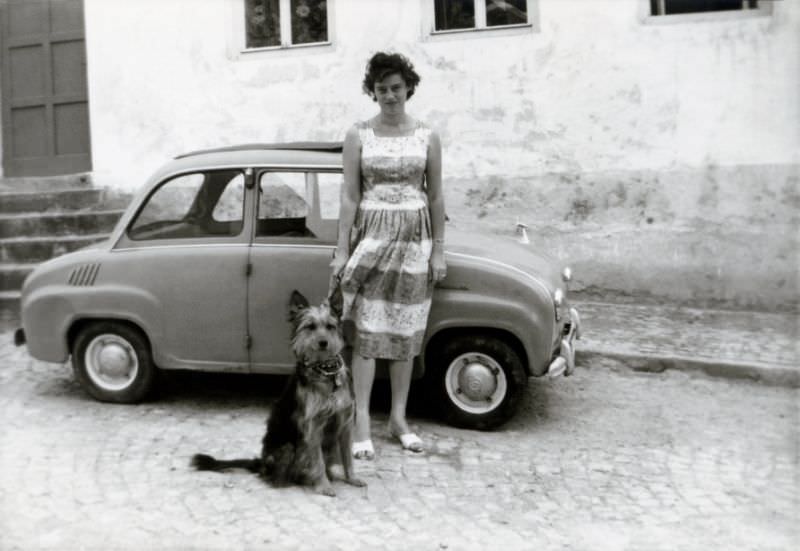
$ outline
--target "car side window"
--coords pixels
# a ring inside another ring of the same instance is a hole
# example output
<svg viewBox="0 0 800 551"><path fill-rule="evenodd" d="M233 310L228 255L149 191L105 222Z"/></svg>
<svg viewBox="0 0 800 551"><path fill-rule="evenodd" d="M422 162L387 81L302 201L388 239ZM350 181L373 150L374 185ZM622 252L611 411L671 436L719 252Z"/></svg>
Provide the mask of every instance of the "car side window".
<svg viewBox="0 0 800 551"><path fill-rule="evenodd" d="M212 217L214 221L219 222L236 223L241 224L243 215L244 193L244 176L240 173L228 182L218 200L212 212Z"/></svg>
<svg viewBox="0 0 800 551"><path fill-rule="evenodd" d="M306 217L310 208L306 201L305 184L305 172L264 172L259 179L258 219L256 229L257 236L292 237L314 237L313 233L306 227Z"/></svg>
<svg viewBox="0 0 800 551"><path fill-rule="evenodd" d="M261 174L259 178L259 186L258 217L256 229L256 237L307 238L313 238L324 241L335 241L338 222L338 213L339 191L342 178L341 174L306 172L279 172L269 171Z"/></svg>
<svg viewBox="0 0 800 551"><path fill-rule="evenodd" d="M318 183L320 202L320 218L323 220L334 220L338 221L340 209L340 200L341 188L343 184L343 175L340 173L320 173L316 175Z"/></svg>
<svg viewBox="0 0 800 551"><path fill-rule="evenodd" d="M132 240L170 239L235 236L241 233L243 226L244 198L244 177L240 170L219 170L180 175L165 181L151 194L129 227L128 234Z"/></svg>

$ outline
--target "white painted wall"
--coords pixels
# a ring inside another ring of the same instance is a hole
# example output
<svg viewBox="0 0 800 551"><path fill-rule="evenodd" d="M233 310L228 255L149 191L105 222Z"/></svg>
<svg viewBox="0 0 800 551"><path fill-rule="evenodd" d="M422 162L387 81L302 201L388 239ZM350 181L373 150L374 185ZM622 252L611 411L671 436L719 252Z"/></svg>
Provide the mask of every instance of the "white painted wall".
<svg viewBox="0 0 800 551"><path fill-rule="evenodd" d="M666 25L642 24L638 0L532 0L540 30L509 36L470 32L448 40L429 40L422 23L426 0L333 0L335 44L331 47L241 55L236 48L237 0L86 0L87 41L94 164L98 173L117 173L120 185L136 185L142 176L168 157L186 150L249 141L340 139L351 121L372 115L373 104L359 89L364 63L373 51L389 48L408 54L424 79L409 109L442 132L448 178L522 177L545 171L581 171L677 168L737 164L797 162L798 158L800 7L796 2L776 2L773 16Z"/></svg>
<svg viewBox="0 0 800 551"><path fill-rule="evenodd" d="M800 204L800 1L776 1L771 16L715 17L657 25L642 19L643 0L528 0L536 18L532 29L517 33L473 32L443 39L430 37L430 0L329 0L333 16L331 46L242 54L243 0L85 0L92 148L96 182L122 189L137 187L160 163L181 152L236 143L306 140L341 140L348 125L372 115L376 107L360 89L365 62L375 50L392 49L409 55L423 79L409 106L410 113L429 122L442 135L447 209L453 224L491 231L509 231L517 219L530 224L534 244L577 266L578 287L667 296L671 299L774 308L799 301Z"/></svg>
<svg viewBox="0 0 800 551"><path fill-rule="evenodd" d="M4 174L3 159L3 133L4 132L0 131L0 178L2 178ZM0 108L0 129L2 129L3 120L2 119L3 110ZM0 74L0 91L2 88L2 74ZM3 100L0 98L0 102Z"/></svg>

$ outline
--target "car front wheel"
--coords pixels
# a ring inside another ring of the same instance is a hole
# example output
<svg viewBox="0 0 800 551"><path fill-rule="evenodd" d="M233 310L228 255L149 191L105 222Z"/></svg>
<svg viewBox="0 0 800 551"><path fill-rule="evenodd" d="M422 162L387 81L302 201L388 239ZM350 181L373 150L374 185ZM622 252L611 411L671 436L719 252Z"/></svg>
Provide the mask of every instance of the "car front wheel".
<svg viewBox="0 0 800 551"><path fill-rule="evenodd" d="M436 400L446 421L457 426L482 430L494 429L514 416L527 383L527 378L521 359L515 350L504 341L496 337L477 335L460 335L449 340L431 354L428 365Z"/></svg>
<svg viewBox="0 0 800 551"><path fill-rule="evenodd" d="M141 331L127 324L113 321L93 322L80 330L74 342L72 362L77 379L90 395L99 401L122 403L135 403L141 401L151 390L155 382L156 368L152 359L149 343Z"/></svg>

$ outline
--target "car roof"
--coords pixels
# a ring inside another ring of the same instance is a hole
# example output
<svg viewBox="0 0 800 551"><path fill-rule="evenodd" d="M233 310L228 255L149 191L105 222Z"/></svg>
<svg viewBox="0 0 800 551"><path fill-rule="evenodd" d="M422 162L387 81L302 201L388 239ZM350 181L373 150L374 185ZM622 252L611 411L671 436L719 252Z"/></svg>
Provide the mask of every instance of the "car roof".
<svg viewBox="0 0 800 551"><path fill-rule="evenodd" d="M343 147L343 142L326 142L306 141L304 142L268 143L261 143L241 144L215 148L193 151L176 156L175 159L179 159L192 156L199 156L213 153L224 152L259 151L276 151L274 150L295 151L330 152L342 153Z"/></svg>
<svg viewBox="0 0 800 551"><path fill-rule="evenodd" d="M151 178L151 183L168 175L181 172L219 168L238 168L252 166L263 166L313 168L333 170L342 169L342 142L290 142L288 143L275 143L241 144L190 152L179 155L161 167Z"/></svg>

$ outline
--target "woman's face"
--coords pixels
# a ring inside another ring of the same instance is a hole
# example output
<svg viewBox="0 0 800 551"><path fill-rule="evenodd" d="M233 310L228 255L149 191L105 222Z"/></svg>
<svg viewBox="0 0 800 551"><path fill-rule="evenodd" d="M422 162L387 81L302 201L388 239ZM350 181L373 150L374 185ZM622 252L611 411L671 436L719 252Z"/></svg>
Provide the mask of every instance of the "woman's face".
<svg viewBox="0 0 800 551"><path fill-rule="evenodd" d="M408 89L405 81L399 73L394 73L375 83L374 94L382 112L389 115L396 115L404 113L404 108L407 97Z"/></svg>

